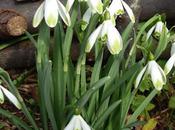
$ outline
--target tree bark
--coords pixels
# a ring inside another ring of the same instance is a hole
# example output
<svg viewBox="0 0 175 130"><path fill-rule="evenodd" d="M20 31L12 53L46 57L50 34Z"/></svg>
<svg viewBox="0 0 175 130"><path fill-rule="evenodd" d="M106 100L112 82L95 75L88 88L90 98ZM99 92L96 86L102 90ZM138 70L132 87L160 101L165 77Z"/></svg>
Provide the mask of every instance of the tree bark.
<svg viewBox="0 0 175 130"><path fill-rule="evenodd" d="M0 67L4 68L5 69L16 69L25 68L29 67L34 66L35 62L35 48L33 44L29 41L23 41L21 42L6 48L0 51Z"/></svg>

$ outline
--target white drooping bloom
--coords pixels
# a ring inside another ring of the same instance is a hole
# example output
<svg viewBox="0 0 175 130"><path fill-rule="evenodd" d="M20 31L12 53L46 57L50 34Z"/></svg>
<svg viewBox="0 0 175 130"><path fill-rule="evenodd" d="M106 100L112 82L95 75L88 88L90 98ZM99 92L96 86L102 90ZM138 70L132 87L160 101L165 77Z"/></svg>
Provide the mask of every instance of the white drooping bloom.
<svg viewBox="0 0 175 130"><path fill-rule="evenodd" d="M91 11L91 12L95 13L102 14L103 10L103 4L101 0L77 0L80 2L86 1ZM75 1L76 0L68 0L66 5L66 9L69 11L73 5Z"/></svg>
<svg viewBox="0 0 175 130"><path fill-rule="evenodd" d="M132 10L125 1L121 0L113 0L109 7L109 11L111 15L111 16L118 15L116 16L124 14L125 11L125 9L130 18L133 23L135 23L135 18L134 14Z"/></svg>
<svg viewBox="0 0 175 130"><path fill-rule="evenodd" d="M111 54L117 54L122 50L123 46L122 39L120 34L113 24L111 20L105 20L102 24L101 23L93 33L92 31L92 33L88 39L87 46L86 45L86 50L84 51L89 52L90 52L93 46L99 38L103 40L107 41L107 46Z"/></svg>
<svg viewBox="0 0 175 130"><path fill-rule="evenodd" d="M89 7L84 14L82 20L81 29L84 31L88 25L91 17L93 13L91 11Z"/></svg>
<svg viewBox="0 0 175 130"><path fill-rule="evenodd" d="M71 120L68 124L64 129L65 130L91 130L90 126L89 126L83 118L79 115L74 115Z"/></svg>
<svg viewBox="0 0 175 130"><path fill-rule="evenodd" d="M0 86L0 104L4 103L4 94L15 106L19 109L21 109L21 105L15 96L9 91L1 85Z"/></svg>
<svg viewBox="0 0 175 130"><path fill-rule="evenodd" d="M162 21L158 21L154 26L153 25L149 31L148 30L147 37L147 41L149 39L152 34L155 34L153 35L157 38L159 38L161 34L163 31L163 29L165 25ZM167 27L164 28L167 30L165 30L168 34L168 30Z"/></svg>
<svg viewBox="0 0 175 130"><path fill-rule="evenodd" d="M175 41L172 45L171 50L171 56L165 65L164 70L164 71L166 75L170 72L173 67L174 65L175 67Z"/></svg>
<svg viewBox="0 0 175 130"><path fill-rule="evenodd" d="M45 0L39 7L36 12L33 19L33 26L36 27L39 25L43 18L45 18L46 24L50 27L55 27L57 23L58 19L58 15L60 15L60 16L64 22L67 26L70 26L71 22L70 17L68 12L62 3L58 0Z"/></svg>
<svg viewBox="0 0 175 130"><path fill-rule="evenodd" d="M103 13L103 4L101 0L87 0L87 3L89 7L92 12L92 13L96 13L101 14Z"/></svg>
<svg viewBox="0 0 175 130"><path fill-rule="evenodd" d="M141 71L138 75L136 79L135 86L136 89L139 85L144 75L145 76L150 75L152 82L155 88L160 91L162 88L164 84L165 86L166 81L166 77L164 72L160 66L153 60L152 60L147 63L147 64Z"/></svg>

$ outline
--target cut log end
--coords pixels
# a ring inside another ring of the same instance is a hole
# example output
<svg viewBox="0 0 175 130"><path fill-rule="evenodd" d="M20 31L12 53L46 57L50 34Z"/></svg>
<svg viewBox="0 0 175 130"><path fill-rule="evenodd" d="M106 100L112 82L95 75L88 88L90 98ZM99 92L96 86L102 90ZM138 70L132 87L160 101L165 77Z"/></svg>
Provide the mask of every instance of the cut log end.
<svg viewBox="0 0 175 130"><path fill-rule="evenodd" d="M27 23L25 18L20 16L16 16L12 18L8 21L7 25L7 29L10 35L13 36L19 36L23 34L24 34L24 33L27 29Z"/></svg>
<svg viewBox="0 0 175 130"><path fill-rule="evenodd" d="M0 39L7 39L14 36L19 36L23 34L24 34L24 33L27 29L27 22L26 18L15 11L14 10L6 9L0 9Z"/></svg>

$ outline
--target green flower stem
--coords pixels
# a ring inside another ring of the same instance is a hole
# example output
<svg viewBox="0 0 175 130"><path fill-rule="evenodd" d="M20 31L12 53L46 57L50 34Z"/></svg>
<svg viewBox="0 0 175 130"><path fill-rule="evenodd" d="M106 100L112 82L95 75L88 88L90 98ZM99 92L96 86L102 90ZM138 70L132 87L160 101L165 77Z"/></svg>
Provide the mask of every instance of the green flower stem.
<svg viewBox="0 0 175 130"><path fill-rule="evenodd" d="M68 65L70 53L70 51L73 35L73 30L75 23L77 19L78 13L78 1L75 1L73 8L72 14L71 17L71 26L67 28L66 32L65 39L63 47L63 51L64 67L64 72L66 72L67 74L68 69Z"/></svg>
<svg viewBox="0 0 175 130"><path fill-rule="evenodd" d="M135 40L134 41L134 42L129 53L128 57L126 61L125 68L127 68L130 60L131 60L131 56L134 54L136 47L136 46L138 43L140 39L140 38L147 27L151 25L149 24L151 24L159 19L161 17L158 15L156 15L153 17L145 23L139 32Z"/></svg>
<svg viewBox="0 0 175 130"><path fill-rule="evenodd" d="M87 31L85 31L85 35L86 34L81 45L80 54L80 56L79 56L76 68L76 76L75 81L76 79L75 84L74 95L77 97L79 97L80 93L79 92L80 81L80 77L81 69L82 61L85 55L85 49L87 41L89 36L96 26L97 22L95 21L98 21L99 17L99 15L95 15L91 18Z"/></svg>

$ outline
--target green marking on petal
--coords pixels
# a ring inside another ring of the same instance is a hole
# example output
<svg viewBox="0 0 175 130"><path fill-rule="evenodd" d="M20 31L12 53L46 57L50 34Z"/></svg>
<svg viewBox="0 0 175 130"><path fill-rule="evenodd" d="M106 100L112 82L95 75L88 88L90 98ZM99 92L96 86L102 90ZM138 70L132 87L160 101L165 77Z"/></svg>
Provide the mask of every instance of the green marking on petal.
<svg viewBox="0 0 175 130"><path fill-rule="evenodd" d="M131 19L132 22L135 23L135 16L132 16Z"/></svg>
<svg viewBox="0 0 175 130"><path fill-rule="evenodd" d="M159 39L159 38L161 34L158 32L154 32L153 36L157 39Z"/></svg>
<svg viewBox="0 0 175 130"><path fill-rule="evenodd" d="M57 18L53 17L55 16L50 14L47 18L47 22L49 27L52 27L56 26L57 20Z"/></svg>
<svg viewBox="0 0 175 130"><path fill-rule="evenodd" d="M87 28L88 24L86 21L81 21L80 25L81 23L81 30L83 31Z"/></svg>
<svg viewBox="0 0 175 130"><path fill-rule="evenodd" d="M91 48L89 41L86 46L85 52L90 52Z"/></svg>
<svg viewBox="0 0 175 130"><path fill-rule="evenodd" d="M162 81L158 80L157 80L155 84L155 86L157 90L161 90L162 89L162 85L163 85Z"/></svg>
<svg viewBox="0 0 175 130"><path fill-rule="evenodd" d="M117 16L118 15L120 15L124 14L124 10L120 9L116 11Z"/></svg>
<svg viewBox="0 0 175 130"><path fill-rule="evenodd" d="M166 75L169 73L169 68L166 66L165 65L164 71Z"/></svg>
<svg viewBox="0 0 175 130"><path fill-rule="evenodd" d="M110 53L114 54L118 54L121 50L122 49L119 43L117 42L119 41L114 41L116 42L112 45L114 46L111 46L111 50L112 52Z"/></svg>
<svg viewBox="0 0 175 130"><path fill-rule="evenodd" d="M100 37L100 39L99 40L103 42L106 42L108 37L107 38L107 34L103 35L105 36Z"/></svg>
<svg viewBox="0 0 175 130"><path fill-rule="evenodd" d="M100 3L96 5L98 6L96 7L99 14L102 14L103 12L103 5L104 4Z"/></svg>
<svg viewBox="0 0 175 130"><path fill-rule="evenodd" d="M0 99L0 104L3 104L4 102L4 100Z"/></svg>

